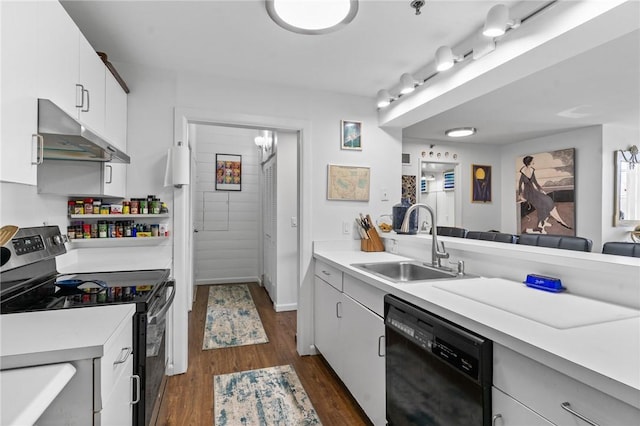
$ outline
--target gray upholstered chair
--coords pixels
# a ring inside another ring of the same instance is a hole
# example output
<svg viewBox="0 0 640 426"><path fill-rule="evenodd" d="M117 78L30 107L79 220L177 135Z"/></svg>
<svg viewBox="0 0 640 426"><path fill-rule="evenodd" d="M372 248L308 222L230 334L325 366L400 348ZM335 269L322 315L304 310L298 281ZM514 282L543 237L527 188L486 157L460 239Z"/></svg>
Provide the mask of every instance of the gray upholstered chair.
<svg viewBox="0 0 640 426"><path fill-rule="evenodd" d="M521 234L518 240L518 244L562 249L578 251L590 252L592 248L592 241L589 239L581 237L556 235L540 234Z"/></svg>
<svg viewBox="0 0 640 426"><path fill-rule="evenodd" d="M467 235L468 230L464 228L453 227L441 226L437 226L437 235L439 236L458 237L463 238Z"/></svg>
<svg viewBox="0 0 640 426"><path fill-rule="evenodd" d="M465 238L469 239L473 239L491 241L507 243L516 243L518 239L518 235L496 232L470 231L466 234Z"/></svg>
<svg viewBox="0 0 640 426"><path fill-rule="evenodd" d="M610 254L623 256L634 257L640 257L640 243L626 242L607 242L603 245L602 254Z"/></svg>

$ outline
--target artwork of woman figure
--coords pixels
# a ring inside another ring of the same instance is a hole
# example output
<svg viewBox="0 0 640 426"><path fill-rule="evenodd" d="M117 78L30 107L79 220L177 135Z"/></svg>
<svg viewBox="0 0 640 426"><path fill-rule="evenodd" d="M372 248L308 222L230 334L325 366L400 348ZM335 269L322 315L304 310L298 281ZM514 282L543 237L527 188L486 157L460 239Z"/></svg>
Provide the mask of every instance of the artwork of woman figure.
<svg viewBox="0 0 640 426"><path fill-rule="evenodd" d="M527 202L535 208L538 216L538 226L533 230L537 232L542 232L549 216L553 217L559 224L568 229L572 229L560 216L552 198L544 191L537 181L535 175L534 160L532 156L525 156L523 159L524 166L520 168L520 177L518 187L518 203Z"/></svg>

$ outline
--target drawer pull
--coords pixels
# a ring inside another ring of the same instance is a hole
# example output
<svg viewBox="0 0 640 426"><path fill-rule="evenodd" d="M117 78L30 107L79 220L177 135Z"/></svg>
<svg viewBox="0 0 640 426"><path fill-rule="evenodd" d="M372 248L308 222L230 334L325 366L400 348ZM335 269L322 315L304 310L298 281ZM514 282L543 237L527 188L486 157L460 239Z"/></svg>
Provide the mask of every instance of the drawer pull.
<svg viewBox="0 0 640 426"><path fill-rule="evenodd" d="M502 418L502 415L500 414L495 414L492 418L492 426L495 426L497 421L497 420Z"/></svg>
<svg viewBox="0 0 640 426"><path fill-rule="evenodd" d="M132 348L130 347L124 347L126 348L122 348L120 353L118 357L114 362L113 365L121 364L125 362L132 353Z"/></svg>
<svg viewBox="0 0 640 426"><path fill-rule="evenodd" d="M342 304L342 302L337 302L336 305L336 317L338 318L342 318L341 311L340 313L340 308Z"/></svg>
<svg viewBox="0 0 640 426"><path fill-rule="evenodd" d="M137 404L140 400L140 393L141 389L140 384L140 376L136 375L131 375L131 379L135 380L136 384L135 389L135 393L136 399L131 401L130 405L134 405Z"/></svg>
<svg viewBox="0 0 640 426"><path fill-rule="evenodd" d="M599 426L598 424L589 419L583 415L577 412L572 409L569 402L563 402L561 405L562 408L570 413L575 416L579 418L590 425L595 426Z"/></svg>
<svg viewBox="0 0 640 426"><path fill-rule="evenodd" d="M327 276L331 276L331 273L324 270L322 270L322 273Z"/></svg>

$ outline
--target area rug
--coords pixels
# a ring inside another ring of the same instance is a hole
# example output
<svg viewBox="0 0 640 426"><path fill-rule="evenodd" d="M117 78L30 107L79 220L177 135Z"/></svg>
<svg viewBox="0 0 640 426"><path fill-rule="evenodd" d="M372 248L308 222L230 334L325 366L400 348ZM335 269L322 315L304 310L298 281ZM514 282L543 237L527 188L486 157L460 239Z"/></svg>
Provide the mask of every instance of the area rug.
<svg viewBox="0 0 640 426"><path fill-rule="evenodd" d="M214 376L214 426L259 425L263 426L270 425L285 426L322 425L294 369L291 365L279 366Z"/></svg>
<svg viewBox="0 0 640 426"><path fill-rule="evenodd" d="M258 344L269 342L247 284L235 285L215 285L210 287L209 292L205 325L204 329L203 350Z"/></svg>

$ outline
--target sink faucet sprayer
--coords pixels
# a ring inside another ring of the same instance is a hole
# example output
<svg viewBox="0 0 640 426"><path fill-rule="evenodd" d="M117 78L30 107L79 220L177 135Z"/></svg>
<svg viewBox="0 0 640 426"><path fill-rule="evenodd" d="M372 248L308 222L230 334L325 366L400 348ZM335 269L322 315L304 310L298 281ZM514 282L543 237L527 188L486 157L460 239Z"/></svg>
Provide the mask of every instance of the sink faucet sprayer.
<svg viewBox="0 0 640 426"><path fill-rule="evenodd" d="M432 208L425 204L417 203L407 209L401 228L401 232L408 232L411 213L415 210L421 207L427 210L430 214L432 226L432 248L431 252L432 256L432 266L440 268L441 266L441 259L449 259L449 253L445 252L444 243L441 244L442 248L441 252L437 240L436 214Z"/></svg>

